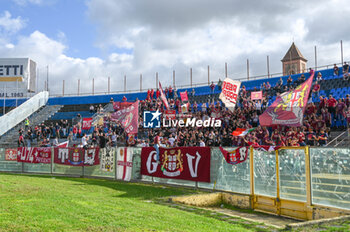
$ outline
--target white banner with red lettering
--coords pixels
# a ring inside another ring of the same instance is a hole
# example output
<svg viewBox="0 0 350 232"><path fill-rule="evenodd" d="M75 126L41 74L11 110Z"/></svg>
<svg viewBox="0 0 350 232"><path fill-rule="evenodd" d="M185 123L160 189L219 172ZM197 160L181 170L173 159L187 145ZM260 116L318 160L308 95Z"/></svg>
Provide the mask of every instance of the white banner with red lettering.
<svg viewBox="0 0 350 232"><path fill-rule="evenodd" d="M220 99L231 112L233 112L238 99L238 96L240 88L241 82L239 81L235 81L228 78L226 78L223 82L222 87L222 91L219 97Z"/></svg>
<svg viewBox="0 0 350 232"><path fill-rule="evenodd" d="M121 147L123 148L118 148L117 155L117 179L126 181L130 181L132 174L132 166L133 152L133 148L129 147Z"/></svg>

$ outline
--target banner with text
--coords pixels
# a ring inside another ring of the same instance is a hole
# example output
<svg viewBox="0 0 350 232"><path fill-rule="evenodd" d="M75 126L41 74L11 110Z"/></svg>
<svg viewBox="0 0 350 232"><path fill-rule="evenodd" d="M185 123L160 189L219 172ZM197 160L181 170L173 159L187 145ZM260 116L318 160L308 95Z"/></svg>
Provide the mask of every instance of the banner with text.
<svg viewBox="0 0 350 232"><path fill-rule="evenodd" d="M223 82L222 86L222 90L219 96L220 99L231 112L233 112L236 104L237 102L239 92L241 83L240 81L235 81L228 78L226 78Z"/></svg>
<svg viewBox="0 0 350 232"><path fill-rule="evenodd" d="M156 161L157 153L154 147L143 147L141 153L141 174L155 177L175 179L180 179L194 181L206 182L210 182L210 147L186 147L164 148L159 148L159 162Z"/></svg>
<svg viewBox="0 0 350 232"><path fill-rule="evenodd" d="M29 148L25 147L21 147L17 149L17 162L34 163L47 163L47 164L51 163L51 148L49 147L39 147L37 148L33 147Z"/></svg>

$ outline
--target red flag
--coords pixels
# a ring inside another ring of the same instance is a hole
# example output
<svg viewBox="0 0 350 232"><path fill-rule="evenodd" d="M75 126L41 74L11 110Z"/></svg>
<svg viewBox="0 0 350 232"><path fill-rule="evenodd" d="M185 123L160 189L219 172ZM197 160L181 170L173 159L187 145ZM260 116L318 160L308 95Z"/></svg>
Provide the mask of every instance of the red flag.
<svg viewBox="0 0 350 232"><path fill-rule="evenodd" d="M237 164L244 162L247 158L248 157L249 147L239 147L230 152L225 150L221 147L219 147L227 163L234 165Z"/></svg>
<svg viewBox="0 0 350 232"><path fill-rule="evenodd" d="M89 130L91 128L92 120L94 119L90 118L83 118L83 122L82 127L83 130Z"/></svg>
<svg viewBox="0 0 350 232"><path fill-rule="evenodd" d="M166 97L162 88L160 81L159 82L159 86L161 97L162 100L167 110L168 108L169 110L169 105Z"/></svg>
<svg viewBox="0 0 350 232"><path fill-rule="evenodd" d="M125 130L126 133L129 134L137 134L138 130L138 126L139 116L138 109L139 101L137 101L128 107L120 110L112 114L111 117L112 119L120 122Z"/></svg>
<svg viewBox="0 0 350 232"><path fill-rule="evenodd" d="M295 89L284 93L277 97L271 106L267 108L263 114L259 116L259 119L261 126L286 125L284 126L296 126L294 127L302 126L303 117L306 107L314 75L312 72L311 77L306 81Z"/></svg>
<svg viewBox="0 0 350 232"><path fill-rule="evenodd" d="M251 92L251 100L261 100L262 98L262 91L258 91L254 92Z"/></svg>
<svg viewBox="0 0 350 232"><path fill-rule="evenodd" d="M63 148L67 148L69 144L69 141L68 140L59 144L58 143L56 147Z"/></svg>
<svg viewBox="0 0 350 232"><path fill-rule="evenodd" d="M188 96L187 91L183 92L180 92L180 94L182 102L188 101Z"/></svg>

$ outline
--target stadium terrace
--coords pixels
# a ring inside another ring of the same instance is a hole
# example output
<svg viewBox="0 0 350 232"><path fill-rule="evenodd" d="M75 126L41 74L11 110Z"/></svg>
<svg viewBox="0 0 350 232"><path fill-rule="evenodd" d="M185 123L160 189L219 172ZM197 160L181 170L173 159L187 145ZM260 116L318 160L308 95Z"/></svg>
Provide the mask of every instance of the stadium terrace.
<svg viewBox="0 0 350 232"><path fill-rule="evenodd" d="M163 118L163 127L221 127L222 124L220 120L214 118L210 118L205 120L199 120L195 118L191 118L176 120L171 119L167 119Z"/></svg>

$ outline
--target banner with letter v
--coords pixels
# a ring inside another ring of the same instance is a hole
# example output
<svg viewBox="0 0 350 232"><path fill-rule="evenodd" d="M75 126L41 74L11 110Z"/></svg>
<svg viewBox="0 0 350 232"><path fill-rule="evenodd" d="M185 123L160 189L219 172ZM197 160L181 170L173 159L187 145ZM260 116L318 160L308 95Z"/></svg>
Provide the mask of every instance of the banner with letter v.
<svg viewBox="0 0 350 232"><path fill-rule="evenodd" d="M211 156L210 147L186 147L164 148L159 148L159 163L156 158L158 154L153 147L143 147L141 153L141 174L156 177L171 179L178 179L194 181L205 182L210 182L210 170Z"/></svg>

